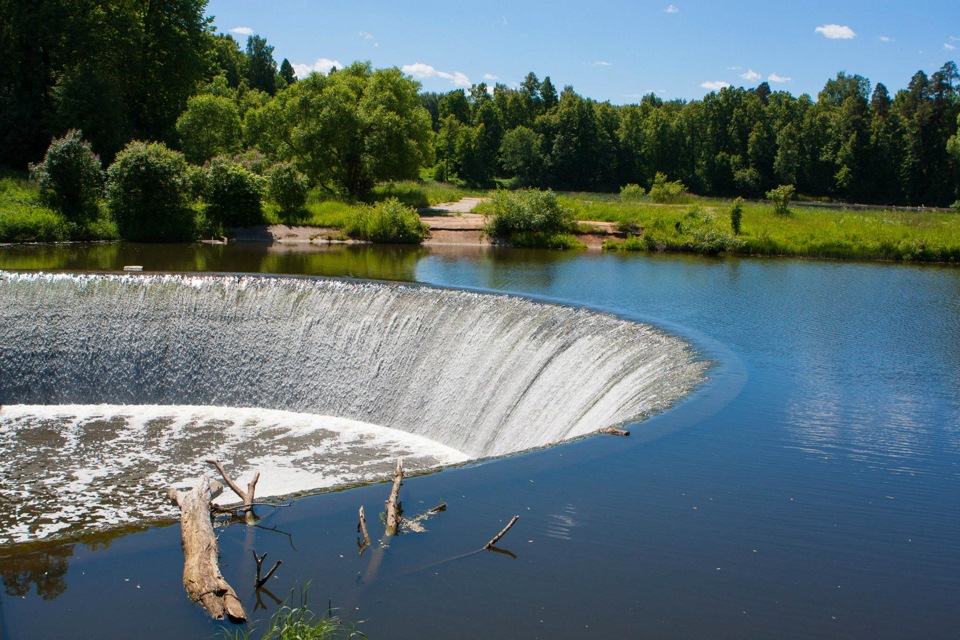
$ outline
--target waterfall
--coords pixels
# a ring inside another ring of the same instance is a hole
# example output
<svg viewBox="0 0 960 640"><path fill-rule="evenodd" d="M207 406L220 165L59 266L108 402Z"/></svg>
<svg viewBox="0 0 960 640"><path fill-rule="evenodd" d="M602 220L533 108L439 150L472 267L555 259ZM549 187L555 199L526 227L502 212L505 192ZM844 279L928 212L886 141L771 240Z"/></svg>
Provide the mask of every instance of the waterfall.
<svg viewBox="0 0 960 640"><path fill-rule="evenodd" d="M610 426L639 420L670 407L702 380L705 366L685 342L655 328L594 311L531 301L516 297L407 285L281 277L52 275L0 273L0 405L154 405L244 408L334 417L374 425L438 443L451 456L434 455L435 463L502 455L563 441ZM0 449L7 448L28 421L0 427ZM110 437L121 439L139 423L135 419ZM269 429L250 430L260 439ZM230 442L241 447L242 434ZM170 447L169 456L183 448Z"/></svg>

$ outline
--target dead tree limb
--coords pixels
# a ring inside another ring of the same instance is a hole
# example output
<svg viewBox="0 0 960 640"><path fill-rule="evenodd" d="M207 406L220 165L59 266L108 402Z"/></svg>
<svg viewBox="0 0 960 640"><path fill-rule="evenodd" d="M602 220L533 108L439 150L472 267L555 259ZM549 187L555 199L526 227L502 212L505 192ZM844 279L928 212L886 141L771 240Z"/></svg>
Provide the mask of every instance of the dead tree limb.
<svg viewBox="0 0 960 640"><path fill-rule="evenodd" d="M244 521L249 525L255 524L256 518L253 507L256 485L259 479L260 475L259 471L256 472L252 480L247 486L247 491L241 490L237 484L230 478L219 460L207 460L206 462L214 466L220 473L224 481L231 489L243 502L243 507Z"/></svg>
<svg viewBox="0 0 960 640"><path fill-rule="evenodd" d="M183 585L190 599L205 608L213 618L221 620L226 617L235 622L246 621L246 615L236 593L221 575L218 564L219 549L214 532L210 508L211 500L222 492L222 485L218 482L211 482L206 476L200 476L192 490L168 489L168 498L181 509L182 546L184 555Z"/></svg>
<svg viewBox="0 0 960 640"><path fill-rule="evenodd" d="M392 488L388 499L386 503L386 536L389 537L398 533L402 517L402 507L398 497L404 474L403 469L402 460L398 458Z"/></svg>
<svg viewBox="0 0 960 640"><path fill-rule="evenodd" d="M255 589L260 589L270 578L282 563L282 560L276 561L272 568L268 571L266 575L261 578L262 565L268 555L264 552L263 556L258 556L255 550L252 550L256 565Z"/></svg>
<svg viewBox="0 0 960 640"><path fill-rule="evenodd" d="M358 533L361 533L362 539L358 537L358 546L360 555L371 545L371 539L368 532L364 510L363 506L360 506L359 511Z"/></svg>
<svg viewBox="0 0 960 640"><path fill-rule="evenodd" d="M630 431L622 429L611 427L599 429L599 433L609 435L626 436L630 436Z"/></svg>
<svg viewBox="0 0 960 640"><path fill-rule="evenodd" d="M495 545L508 531L512 528L519 518L519 515L515 515L505 527L484 546L484 549L489 549Z"/></svg>

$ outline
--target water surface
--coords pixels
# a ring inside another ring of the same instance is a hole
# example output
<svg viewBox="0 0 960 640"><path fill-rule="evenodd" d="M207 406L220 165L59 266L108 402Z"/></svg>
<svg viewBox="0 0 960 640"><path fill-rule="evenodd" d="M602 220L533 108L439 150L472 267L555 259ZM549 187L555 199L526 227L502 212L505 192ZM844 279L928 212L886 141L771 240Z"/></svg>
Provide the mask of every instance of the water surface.
<svg viewBox="0 0 960 640"><path fill-rule="evenodd" d="M269 588L281 598L310 580L310 600L323 606L330 598L371 637L552 638L613 637L688 638L955 638L960 618L960 271L950 268L828 262L465 250L384 252L369 249L287 254L219 247L226 262L203 262L205 269L248 272L270 261L269 271L382 278L517 293L590 306L658 324L692 339L723 365L691 400L636 427L629 439L594 438L546 450L412 479L404 485L405 508L412 514L446 501L449 510L425 523L427 532L400 536L385 550L358 556L354 542L357 506L378 511L389 488L380 484L301 500L293 507L264 513L264 524L290 534L230 527L220 535L226 575L253 610L251 547L285 561ZM3 638L42 638L93 630L90 637L210 637L216 630L179 592L179 534L174 526L116 538L54 546L0 561ZM499 545L516 554L463 554L480 547L515 513L522 518ZM183 271L192 249L182 248L174 265L165 250L135 262ZM32 268L77 269L79 264L35 256ZM24 268L25 250L12 257L3 250L0 268ZM85 266L112 270L133 262L127 255ZM266 595L262 616L277 607ZM145 612L163 614L146 626Z"/></svg>

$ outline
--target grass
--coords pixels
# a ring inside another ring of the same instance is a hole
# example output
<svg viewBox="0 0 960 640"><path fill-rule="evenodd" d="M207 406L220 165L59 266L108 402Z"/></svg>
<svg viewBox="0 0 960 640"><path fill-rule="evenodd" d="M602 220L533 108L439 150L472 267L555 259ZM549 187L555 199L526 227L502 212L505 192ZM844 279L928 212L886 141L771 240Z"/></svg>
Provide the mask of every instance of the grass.
<svg viewBox="0 0 960 640"><path fill-rule="evenodd" d="M40 204L38 185L24 176L16 174L2 174L0 178L0 242L50 242L72 240L112 240L118 237L116 226L102 207L100 215L95 219L80 223L69 220L60 213Z"/></svg>
<svg viewBox="0 0 960 640"><path fill-rule="evenodd" d="M910 261L960 262L960 216L953 213L896 211L843 211L794 208L786 215L776 214L772 205L750 203L744 204L740 235L733 236L730 224L730 203L704 200L702 205L654 205L646 203L578 202L578 218L612 221L625 229L631 226L639 231L626 241L606 243L605 248L613 250L689 251L699 253L725 252L743 255L812 257L842 259Z"/></svg>
<svg viewBox="0 0 960 640"><path fill-rule="evenodd" d="M286 603L269 619L263 632L253 636L254 628L236 630L232 633L225 631L224 638L231 640L249 640L253 637L263 640L333 640L339 638L349 639L356 638L367 638L364 634L356 629L356 624L346 623L330 611L325 615L316 616L309 608L306 601L309 585L299 593L299 604L295 606ZM293 593L288 601L292 601Z"/></svg>

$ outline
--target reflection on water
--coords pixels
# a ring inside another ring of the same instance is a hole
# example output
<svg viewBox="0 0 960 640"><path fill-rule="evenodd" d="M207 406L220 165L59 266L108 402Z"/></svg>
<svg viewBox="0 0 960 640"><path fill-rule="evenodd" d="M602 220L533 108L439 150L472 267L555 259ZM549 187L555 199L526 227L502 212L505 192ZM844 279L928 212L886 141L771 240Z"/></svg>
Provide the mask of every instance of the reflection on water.
<svg viewBox="0 0 960 640"><path fill-rule="evenodd" d="M375 247L368 245L334 244L327 245L295 244L284 245L248 244L208 245L114 243L92 244L14 245L0 247L0 269L13 270L76 271L119 271L129 264L143 266L145 271L302 274L300 275L351 277L362 279L413 281L415 266L426 250L420 247L400 246Z"/></svg>
<svg viewBox="0 0 960 640"><path fill-rule="evenodd" d="M20 597L27 596L33 589L44 600L51 600L61 595L67 588L66 576L69 568L69 561L73 554L73 545L63 545L20 555L0 556L0 578L3 582L5 593L9 596Z"/></svg>

